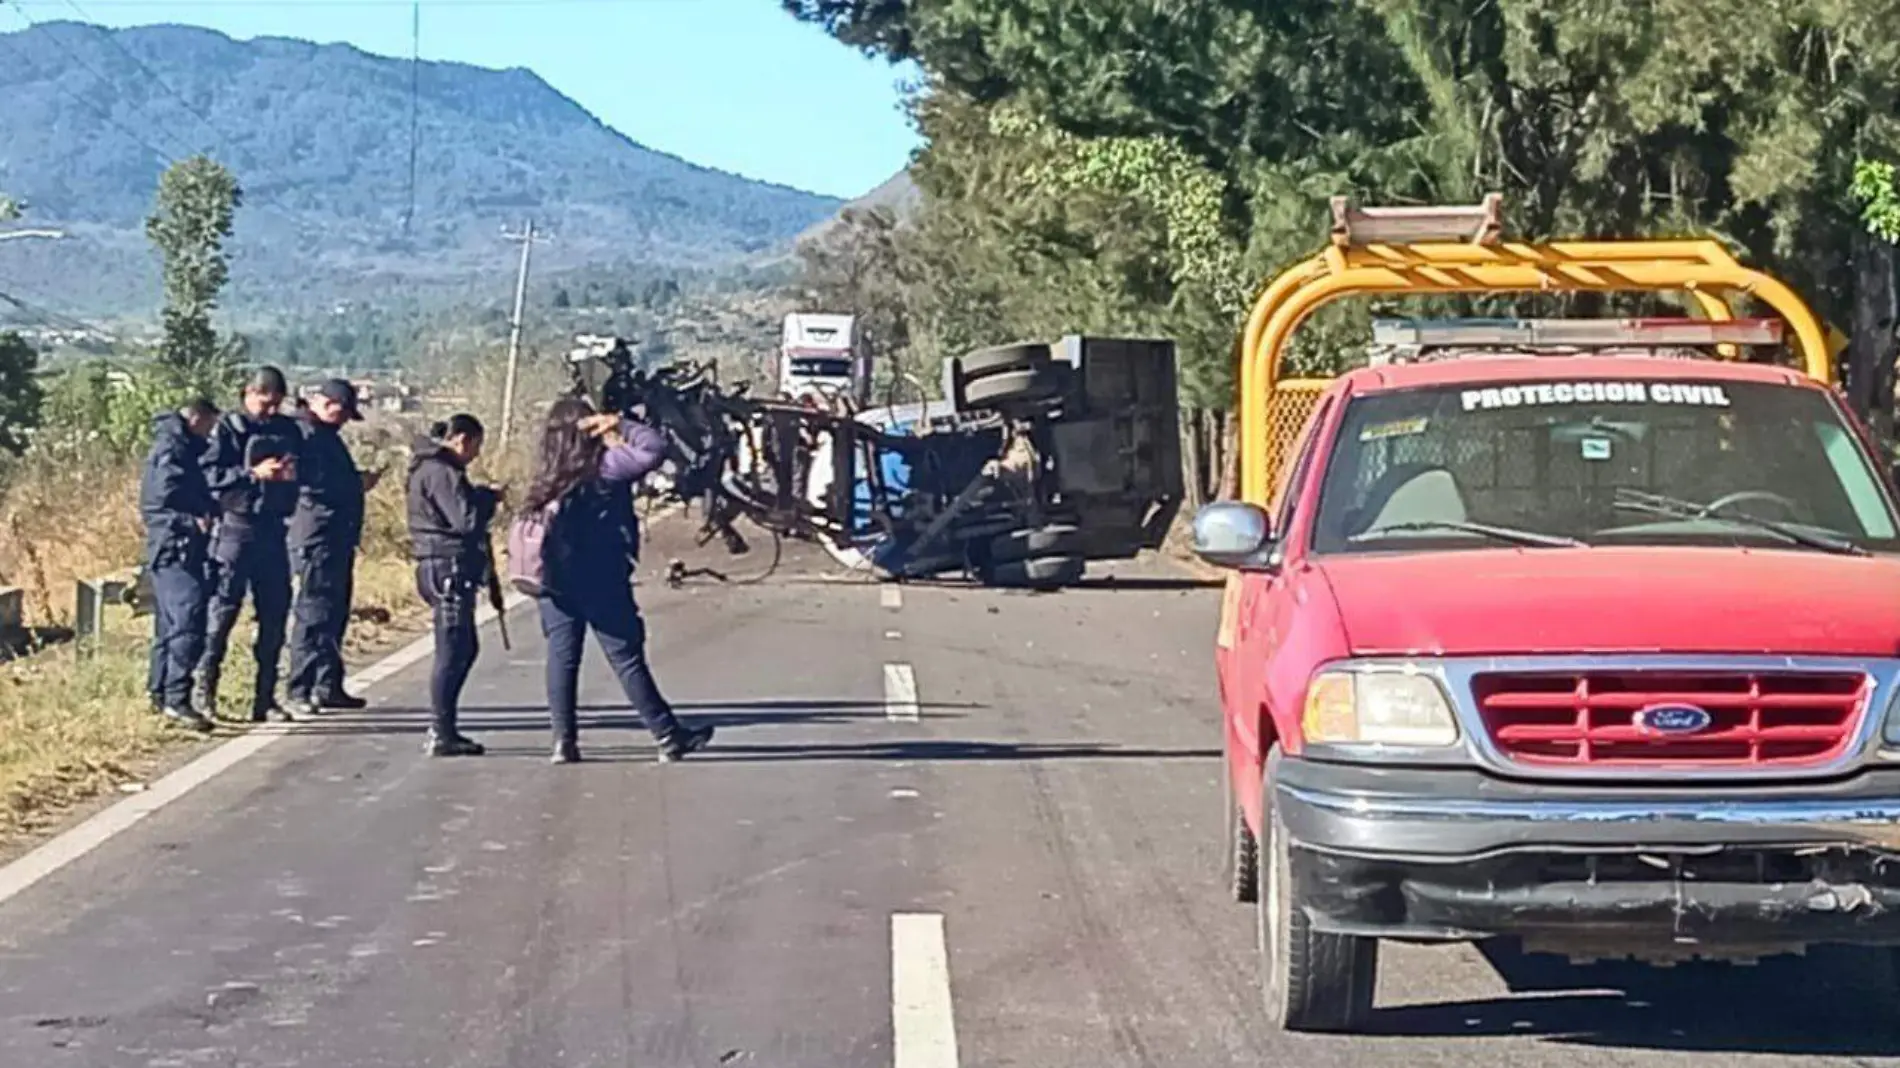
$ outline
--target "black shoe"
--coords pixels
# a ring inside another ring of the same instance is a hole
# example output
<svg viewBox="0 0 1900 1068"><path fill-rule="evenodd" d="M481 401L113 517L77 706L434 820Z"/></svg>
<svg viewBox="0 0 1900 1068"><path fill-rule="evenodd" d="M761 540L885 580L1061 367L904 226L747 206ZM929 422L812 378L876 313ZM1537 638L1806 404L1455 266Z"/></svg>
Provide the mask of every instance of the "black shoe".
<svg viewBox="0 0 1900 1068"><path fill-rule="evenodd" d="M670 763L675 762L694 752L701 750L708 744L714 735L715 727L709 724L698 727L681 727L660 741L658 759L659 763Z"/></svg>
<svg viewBox="0 0 1900 1068"><path fill-rule="evenodd" d="M291 711L274 700L254 704L249 721L255 724L270 723L288 724L296 721Z"/></svg>
<svg viewBox="0 0 1900 1068"><path fill-rule="evenodd" d="M164 707L160 712L174 725L202 733L208 733L215 730L215 724L195 710L188 708Z"/></svg>
<svg viewBox="0 0 1900 1068"><path fill-rule="evenodd" d="M483 756L486 751L484 746L457 733L444 736L431 731L427 738L425 745L426 754L433 757L456 757Z"/></svg>
<svg viewBox="0 0 1900 1068"><path fill-rule="evenodd" d="M333 693L317 698L316 702L322 709L343 711L367 709L368 705L367 700L339 690Z"/></svg>
<svg viewBox="0 0 1900 1068"><path fill-rule="evenodd" d="M573 764L582 761L577 741L556 741L550 760L554 764Z"/></svg>

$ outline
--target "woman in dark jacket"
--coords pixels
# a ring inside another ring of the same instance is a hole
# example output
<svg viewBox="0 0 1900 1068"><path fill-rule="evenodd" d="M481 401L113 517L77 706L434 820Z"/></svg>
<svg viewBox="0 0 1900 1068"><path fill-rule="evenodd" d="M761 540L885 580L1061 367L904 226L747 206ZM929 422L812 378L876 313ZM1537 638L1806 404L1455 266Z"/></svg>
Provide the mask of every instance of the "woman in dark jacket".
<svg viewBox="0 0 1900 1068"><path fill-rule="evenodd" d="M489 529L500 496L494 489L470 485L466 469L480 454L485 434L482 424L472 415L459 414L432 427L431 437L416 443L407 476L407 523L417 564L416 579L418 594L432 607L435 647L431 686L432 724L425 751L434 756L482 756L484 747L458 733L458 701L479 650L475 617L476 605L490 566Z"/></svg>
<svg viewBox="0 0 1900 1068"><path fill-rule="evenodd" d="M658 743L660 761L669 763L705 746L714 733L711 726L688 727L678 720L657 686L645 653L645 627L632 593L632 572L638 549L638 528L632 505L633 488L664 460L664 439L653 429L613 414L597 414L585 400L567 397L551 405L541 436L536 475L523 507L529 512L549 515L543 546L544 594L538 599L547 648L546 682L554 739L553 762L578 762L577 684L585 636L591 627L630 701Z"/></svg>

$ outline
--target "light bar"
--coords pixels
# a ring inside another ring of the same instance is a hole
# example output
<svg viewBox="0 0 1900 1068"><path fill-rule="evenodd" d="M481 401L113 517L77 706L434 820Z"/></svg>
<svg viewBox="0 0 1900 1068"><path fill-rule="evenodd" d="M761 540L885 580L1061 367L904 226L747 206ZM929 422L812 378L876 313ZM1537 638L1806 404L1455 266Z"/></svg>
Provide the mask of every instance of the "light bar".
<svg viewBox="0 0 1900 1068"><path fill-rule="evenodd" d="M1345 196L1331 198L1333 244L1340 247L1356 247L1378 244L1406 244L1432 242L1465 242L1482 245L1494 245L1502 238L1502 194L1493 192L1480 205L1438 206L1356 207Z"/></svg>
<svg viewBox="0 0 1900 1068"><path fill-rule="evenodd" d="M1374 344L1397 346L1487 346L1560 347L1771 345L1782 343L1785 325L1780 319L1750 319L1719 321L1684 318L1637 318L1629 319L1530 319L1374 320Z"/></svg>

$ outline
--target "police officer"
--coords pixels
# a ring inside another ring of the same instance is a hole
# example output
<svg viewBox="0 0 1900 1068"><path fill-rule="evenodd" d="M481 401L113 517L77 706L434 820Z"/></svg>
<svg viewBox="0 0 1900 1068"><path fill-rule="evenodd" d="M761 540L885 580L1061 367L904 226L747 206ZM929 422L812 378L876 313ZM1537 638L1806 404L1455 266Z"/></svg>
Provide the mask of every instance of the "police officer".
<svg viewBox="0 0 1900 1068"><path fill-rule="evenodd" d="M432 428L430 438L416 442L407 477L407 523L417 564L416 578L418 594L433 610L435 650L431 684L432 727L424 750L433 756L480 756L485 748L458 733L458 698L480 649L475 619L476 602L490 569L489 529L499 498L495 489L470 485L466 469L480 454L485 434L482 424L472 415L458 414Z"/></svg>
<svg viewBox="0 0 1900 1068"><path fill-rule="evenodd" d="M210 718L192 705L192 673L203 641L208 594L206 568L208 532L217 508L200 466L206 440L218 418L218 408L202 397L155 419L153 444L142 471L138 504L146 532L146 561L156 605L148 684L155 708L173 722L202 732L214 729Z"/></svg>
<svg viewBox="0 0 1900 1068"><path fill-rule="evenodd" d="M242 410L229 413L218 422L203 460L206 481L221 505L212 535L210 558L211 595L204 648L198 664L197 703L207 716L215 714L218 686L231 635L248 592L257 619L253 648L256 672L249 710L252 722L292 718L275 696L291 601L290 569L285 529L296 502L297 457L302 439L294 422L279 413L288 389L283 373L273 366L259 367L242 392Z"/></svg>
<svg viewBox="0 0 1900 1068"><path fill-rule="evenodd" d="M299 421L304 439L299 457L298 503L290 526L290 548L299 588L293 614L291 673L287 688L293 715L315 715L326 710L361 709L367 702L344 691L343 643L352 599L355 555L360 542L366 497L380 479L380 472L360 472L340 432L346 422L362 419L355 387L345 379L330 379L320 385Z"/></svg>

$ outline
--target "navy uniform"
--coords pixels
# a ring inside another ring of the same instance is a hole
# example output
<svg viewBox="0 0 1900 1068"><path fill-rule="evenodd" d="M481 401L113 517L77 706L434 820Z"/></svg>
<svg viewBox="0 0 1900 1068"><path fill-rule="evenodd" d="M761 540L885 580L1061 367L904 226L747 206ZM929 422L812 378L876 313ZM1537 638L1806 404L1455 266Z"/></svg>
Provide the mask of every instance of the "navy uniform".
<svg viewBox="0 0 1900 1068"><path fill-rule="evenodd" d="M299 414L302 443L299 458L298 501L290 526L291 559L298 581L291 646L291 673L287 688L293 711L311 715L323 710L364 708L364 700L345 693L342 649L352 600L355 555L360 544L365 508L366 483L340 433L343 423L362 419L354 387L343 379L325 381L311 405Z"/></svg>
<svg viewBox="0 0 1900 1068"><path fill-rule="evenodd" d="M435 649L430 691L432 719L427 751L436 756L481 756L484 748L459 733L458 699L480 650L474 613L481 592L490 575L489 530L499 500L494 489L470 484L465 465L456 453L432 438L417 441L407 475L406 514L416 565L417 592L432 609Z"/></svg>
<svg viewBox="0 0 1900 1068"><path fill-rule="evenodd" d="M148 686L155 708L175 722L204 732L213 728L208 715L192 706L192 675L204 638L207 599L207 531L218 509L200 467L206 439L218 412L208 401L197 401L180 412L167 412L155 420L153 445L142 469L139 497L140 514L145 528L145 560L156 604L154 635L151 648Z"/></svg>
<svg viewBox="0 0 1900 1068"><path fill-rule="evenodd" d="M266 458L279 458L294 463L302 443L295 421L274 412L260 416L241 411L228 413L218 424L203 461L208 483L221 507L211 541L212 598L208 614L206 643L198 669L199 701L208 714L213 710L230 637L248 592L257 621L253 648L256 670L250 713L252 721L290 718L275 696L291 603L290 566L286 542L287 526L296 504L297 490L294 481L260 481L252 469Z"/></svg>

